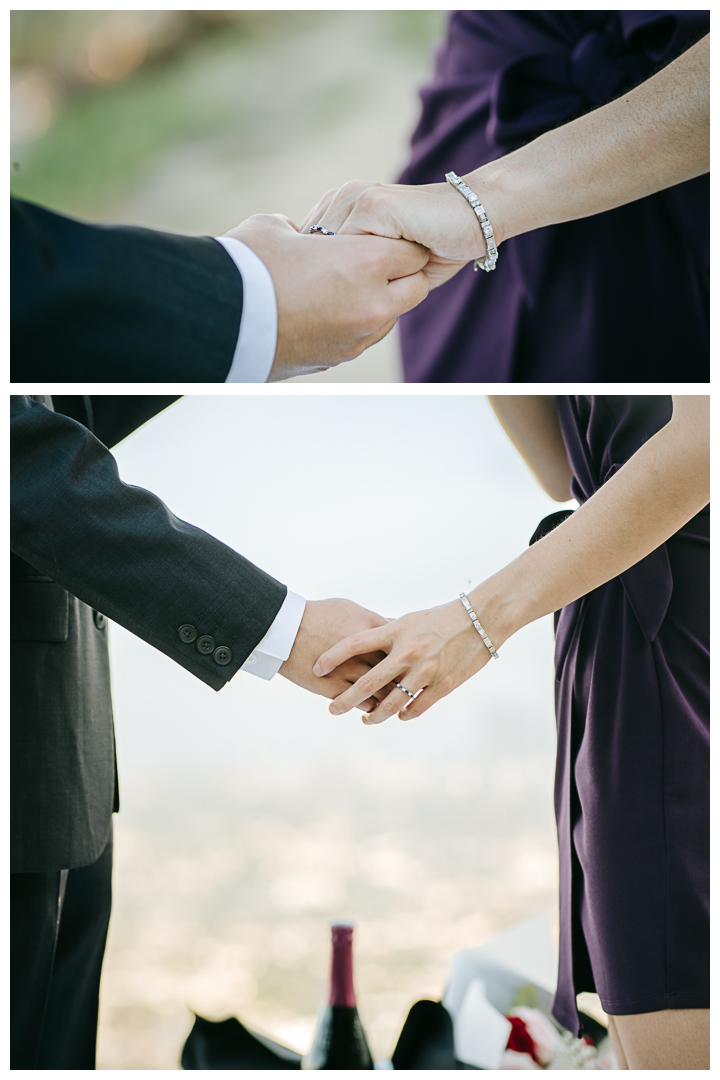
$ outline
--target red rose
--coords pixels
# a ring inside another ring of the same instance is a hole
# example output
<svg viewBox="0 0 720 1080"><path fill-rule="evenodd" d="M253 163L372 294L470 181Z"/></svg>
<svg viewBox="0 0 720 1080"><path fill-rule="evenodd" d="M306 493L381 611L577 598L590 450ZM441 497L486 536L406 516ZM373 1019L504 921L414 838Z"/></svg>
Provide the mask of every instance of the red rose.
<svg viewBox="0 0 720 1080"><path fill-rule="evenodd" d="M537 1055L535 1044L528 1031L527 1025L523 1019L517 1016L507 1017L512 1026L506 1049L521 1053L528 1054L539 1065L544 1064Z"/></svg>

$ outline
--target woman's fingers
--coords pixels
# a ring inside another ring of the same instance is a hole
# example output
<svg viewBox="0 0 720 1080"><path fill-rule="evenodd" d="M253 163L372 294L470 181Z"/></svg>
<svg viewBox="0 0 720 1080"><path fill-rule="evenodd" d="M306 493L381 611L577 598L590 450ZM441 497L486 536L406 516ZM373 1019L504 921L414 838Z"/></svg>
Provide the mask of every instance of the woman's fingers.
<svg viewBox="0 0 720 1080"><path fill-rule="evenodd" d="M367 190L377 187L379 185L362 181L350 181L329 195L333 197L326 201L327 195L318 205L316 209L321 211L320 216L308 225L319 224L337 234L341 230L349 216L353 213L357 202ZM374 231L361 229L351 231Z"/></svg>
<svg viewBox="0 0 720 1080"><path fill-rule="evenodd" d="M336 669L335 675L343 678L345 682L345 690L347 690L374 666L385 658L385 654L381 652L377 652L360 658L352 658ZM365 712L375 710L394 688L394 684L377 689L374 694L361 702L357 707Z"/></svg>
<svg viewBox="0 0 720 1080"><path fill-rule="evenodd" d="M388 631L393 624L386 625L348 636L320 656L313 668L313 674L319 677L329 674L339 665L353 657L376 652L389 653L391 642ZM384 684L379 682L378 687Z"/></svg>
<svg viewBox="0 0 720 1080"><path fill-rule="evenodd" d="M359 704L358 708L365 713L369 713L379 706L394 688L394 686L390 685L377 690L373 696L368 698Z"/></svg>
<svg viewBox="0 0 720 1080"><path fill-rule="evenodd" d="M409 696L405 691L411 689L406 686L406 681L410 682L411 676L403 676L403 680L396 680L396 685L381 703L362 719L365 724L372 725L381 723L396 714L401 712L405 706L410 700ZM422 697L425 691L417 690L413 694L418 694ZM405 686L405 690L400 688Z"/></svg>
<svg viewBox="0 0 720 1080"><path fill-rule="evenodd" d="M329 707L330 712L334 715L342 715L358 705L362 701L373 696L398 678L397 662L389 656L379 664L372 668L348 689L333 700Z"/></svg>
<svg viewBox="0 0 720 1080"><path fill-rule="evenodd" d="M416 701L409 704L404 710L399 713L399 719L404 721L414 719L421 715L425 712L434 704L449 693L452 687L446 685L442 681L432 686L427 688L417 697Z"/></svg>
<svg viewBox="0 0 720 1080"><path fill-rule="evenodd" d="M313 225L320 224L323 216L326 213L336 194L337 189L333 189L325 194L321 200L309 211L302 223L299 232L308 234Z"/></svg>

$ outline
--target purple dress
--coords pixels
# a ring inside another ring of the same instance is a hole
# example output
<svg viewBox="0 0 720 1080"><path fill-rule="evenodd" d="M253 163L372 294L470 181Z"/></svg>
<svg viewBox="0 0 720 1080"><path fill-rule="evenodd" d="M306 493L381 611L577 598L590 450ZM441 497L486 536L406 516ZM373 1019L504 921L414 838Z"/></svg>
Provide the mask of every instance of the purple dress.
<svg viewBox="0 0 720 1080"><path fill-rule="evenodd" d="M409 382L640 381L706 382L709 377L709 177L705 175L606 213L537 230L502 243L497 269L488 274L468 266L400 320L405 379ZM447 39L439 50L433 82L422 91L422 115L413 137L411 159L400 180L411 185L442 181L450 169L461 175L604 103L645 80L709 31L709 11L523 11L459 11L450 15Z"/></svg>
<svg viewBox="0 0 720 1080"><path fill-rule="evenodd" d="M558 746L555 798L560 860L560 941L559 978L553 1014L563 1026L577 1033L576 993L596 990L608 1014L633 1014L672 1008L709 1008L709 505L659 548L618 577L562 609L556 616L556 699ZM558 397L559 418L573 473L572 495L582 504L671 418L672 398L656 396Z"/></svg>

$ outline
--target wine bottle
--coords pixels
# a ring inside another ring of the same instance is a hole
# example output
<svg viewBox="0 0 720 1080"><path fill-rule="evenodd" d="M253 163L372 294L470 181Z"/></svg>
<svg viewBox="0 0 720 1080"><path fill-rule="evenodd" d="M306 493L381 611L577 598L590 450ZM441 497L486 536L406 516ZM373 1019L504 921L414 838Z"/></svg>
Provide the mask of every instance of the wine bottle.
<svg viewBox="0 0 720 1080"><path fill-rule="evenodd" d="M309 1054L303 1058L301 1068L306 1069L338 1069L342 1070L373 1069L373 1063L364 1031L359 1018L353 984L352 955L353 924L344 922L335 922L331 924L332 952L329 1000L321 1015L313 1044Z"/></svg>

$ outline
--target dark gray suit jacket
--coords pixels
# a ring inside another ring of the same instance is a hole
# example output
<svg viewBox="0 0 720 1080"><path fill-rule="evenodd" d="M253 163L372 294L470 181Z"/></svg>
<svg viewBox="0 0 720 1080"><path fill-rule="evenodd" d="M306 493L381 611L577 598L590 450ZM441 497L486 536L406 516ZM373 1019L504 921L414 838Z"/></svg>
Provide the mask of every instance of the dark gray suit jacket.
<svg viewBox="0 0 720 1080"><path fill-rule="evenodd" d="M243 280L227 251L211 237L191 237L126 226L87 225L22 200L11 200L11 380L27 382L224 382L231 365L237 341L243 305Z"/></svg>
<svg viewBox="0 0 720 1080"><path fill-rule="evenodd" d="M217 691L231 679L270 627L286 596L285 587L206 532L176 518L154 494L120 481L114 459L107 448L175 399L168 397L58 397L38 402L26 396L13 396L11 404L11 869L16 872L46 871L87 865L99 857L107 841L117 794L106 619L113 619L169 656Z"/></svg>

